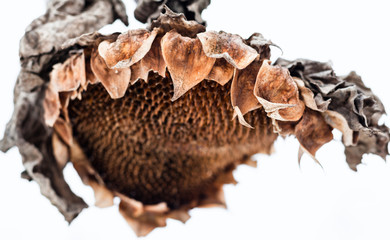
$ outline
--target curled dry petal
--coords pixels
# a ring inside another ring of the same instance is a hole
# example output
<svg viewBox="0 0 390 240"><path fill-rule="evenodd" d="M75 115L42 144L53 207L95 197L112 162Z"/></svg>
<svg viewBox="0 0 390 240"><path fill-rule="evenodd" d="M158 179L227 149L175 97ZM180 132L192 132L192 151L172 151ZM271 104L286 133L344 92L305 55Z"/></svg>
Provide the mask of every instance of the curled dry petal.
<svg viewBox="0 0 390 240"><path fill-rule="evenodd" d="M204 9L210 4L210 0L192 0L170 1L143 0L141 1L137 1L137 6L134 11L134 15L136 19L144 23L150 23L154 20L161 15L161 11L163 7L166 3L174 12L180 12L184 14L188 20L195 20L199 23L205 25L205 21L201 18L201 14Z"/></svg>
<svg viewBox="0 0 390 240"><path fill-rule="evenodd" d="M142 79L146 81L148 80L148 75L150 71L152 71L157 72L160 76L165 77L166 71L166 64L163 57L160 42L161 42L161 38L157 38L153 43L148 53L139 61L133 65L131 67L131 83L134 84L138 79Z"/></svg>
<svg viewBox="0 0 390 240"><path fill-rule="evenodd" d="M240 69L244 69L258 57L258 54L256 50L247 45L244 41L239 35L227 33L222 31L218 33L214 31L208 31L210 32L199 33L197 36L200 40L202 44L204 51L208 57L217 58L223 58L231 64L236 68Z"/></svg>
<svg viewBox="0 0 390 240"><path fill-rule="evenodd" d="M112 69L108 68L103 58L98 54L97 50L93 50L91 57L91 69L96 77L102 84L110 95L114 99L123 97L126 91L130 81L130 68L118 69Z"/></svg>
<svg viewBox="0 0 390 240"><path fill-rule="evenodd" d="M225 59L221 58L220 59L216 59L215 63L209 74L206 78L210 80L213 80L217 82L222 85L225 85L228 81L232 79L234 72L234 67L228 63Z"/></svg>
<svg viewBox="0 0 390 240"><path fill-rule="evenodd" d="M256 77L262 63L259 61L255 61L246 68L242 70L235 69L234 75L231 87L231 102L233 107L235 111L235 116L238 116L240 123L250 128L250 126L243 117L245 114L260 107L261 106L254 95L253 90L255 86Z"/></svg>
<svg viewBox="0 0 390 240"><path fill-rule="evenodd" d="M69 146L70 146L73 144L73 140L72 131L70 124L61 118L58 118L55 123L54 125L54 129L55 131L61 139L65 143Z"/></svg>
<svg viewBox="0 0 390 240"><path fill-rule="evenodd" d="M294 132L296 137L304 150L311 154L312 157L314 158L316 151L322 146L333 139L332 129L326 122L321 114L321 113L311 110L307 108L304 113L301 119L295 127L295 131Z"/></svg>
<svg viewBox="0 0 390 240"><path fill-rule="evenodd" d="M113 68L127 68L142 59L147 53L150 49L154 40L158 33L158 29L155 29L151 32L144 29L138 29L136 30L131 30L118 36L117 40L111 43L108 41L104 41L100 43L98 49L100 54L104 59L108 67Z"/></svg>
<svg viewBox="0 0 390 240"><path fill-rule="evenodd" d="M343 139L342 140L345 146L352 146L357 144L359 133L358 131L353 131L353 130L349 128L348 123L344 117L340 114L337 112L329 110L328 110L323 113L323 114L325 121L331 126L341 131L343 135Z"/></svg>
<svg viewBox="0 0 390 240"><path fill-rule="evenodd" d="M219 187L213 190L213 193L209 195L206 199L202 200L199 204L199 207L207 208L216 207L227 208L224 192L222 186Z"/></svg>
<svg viewBox="0 0 390 240"><path fill-rule="evenodd" d="M326 107L322 105L322 106L317 105L317 103L314 97L314 93L309 89L305 87L304 82L300 79L296 77L293 77L293 79L297 86L299 90L299 93L306 107L316 111L323 112L327 109L327 105Z"/></svg>
<svg viewBox="0 0 390 240"><path fill-rule="evenodd" d="M254 88L254 94L258 100L263 106L269 117L282 121L296 121L300 119L304 111L305 107L304 103L299 98L298 88L290 75L288 70L279 66L270 66L268 61L264 61L256 78L256 84Z"/></svg>
<svg viewBox="0 0 390 240"><path fill-rule="evenodd" d="M82 86L84 90L88 90L87 89L88 84L95 84L99 82L98 78L95 75L92 70L91 63L91 58L92 50L89 50L88 53L90 54L83 54L86 56L85 59L85 64L86 78L86 82L85 86ZM83 51L86 52L86 50Z"/></svg>
<svg viewBox="0 0 390 240"><path fill-rule="evenodd" d="M53 153L57 163L59 169L63 169L65 167L69 160L69 149L67 145L61 140L57 133L54 133L52 137L52 141Z"/></svg>
<svg viewBox="0 0 390 240"><path fill-rule="evenodd" d="M119 211L126 221L132 228L138 237L145 236L157 227L162 227L166 226L166 218L167 220L169 210L165 203L162 203L155 205L144 206L141 202L135 200L119 194L121 201L119 207Z"/></svg>
<svg viewBox="0 0 390 240"><path fill-rule="evenodd" d="M205 26L194 21L187 21L186 17L181 13L176 13L172 11L166 6L164 6L165 13L160 15L157 20L153 21L149 29L159 28L165 33L170 32L168 31L175 30L180 34L188 37L195 38L197 34L206 30Z"/></svg>
<svg viewBox="0 0 390 240"><path fill-rule="evenodd" d="M102 208L104 207L108 207L113 205L114 194L109 190L105 186L103 181L101 178L91 165L89 161L80 147L77 143L73 143L70 147L70 159L75 169L81 178L84 184L91 186L94 191L95 201L95 205Z"/></svg>
<svg viewBox="0 0 390 240"><path fill-rule="evenodd" d="M46 125L51 126L53 126L57 119L60 113L60 108L61 106L59 97L58 93L55 89L52 84L49 83L45 91L45 97L43 103L44 113L44 117Z"/></svg>
<svg viewBox="0 0 390 240"><path fill-rule="evenodd" d="M270 59L271 55L270 46L274 46L278 47L269 40L264 38L262 34L258 33L255 33L251 35L246 41L247 44L256 50L261 57L261 59Z"/></svg>
<svg viewBox="0 0 390 240"><path fill-rule="evenodd" d="M51 83L55 89L59 92L64 91L71 91L75 90L79 87L81 83L85 84L86 80L85 65L85 61L83 51L80 51L79 53L72 55L62 64L57 64L53 66L53 70L50 74Z"/></svg>
<svg viewBox="0 0 390 240"><path fill-rule="evenodd" d="M215 62L215 59L207 57L203 51L202 46L198 38L194 39L182 36L175 31L171 31L162 38L161 43L162 53L168 69L171 75L174 87L174 96L172 97L172 101L176 100L190 89L206 78L210 72Z"/></svg>

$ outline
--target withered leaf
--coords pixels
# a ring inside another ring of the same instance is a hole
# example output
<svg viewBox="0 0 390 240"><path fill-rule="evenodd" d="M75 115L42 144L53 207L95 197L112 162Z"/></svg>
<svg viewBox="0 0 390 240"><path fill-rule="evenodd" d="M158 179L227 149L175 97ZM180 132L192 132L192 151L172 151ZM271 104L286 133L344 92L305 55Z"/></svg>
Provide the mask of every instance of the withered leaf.
<svg viewBox="0 0 390 240"><path fill-rule="evenodd" d="M335 74L329 64L310 60L300 59L293 61L289 61L282 59L278 59L277 64L287 67L290 71L291 75L298 77L304 82L305 86L314 93L317 106L322 104L327 101L322 110L326 109L338 113L337 117L341 123L340 117L343 117L351 131L346 130L345 124L337 124L339 129L344 133L343 140L346 145L346 152L347 161L352 169L356 170L356 165L361 162L361 158L364 153L373 153L383 157L387 155L388 151L387 146L390 139L389 127L383 125L379 125L378 120L385 112L383 105L379 99L373 94L371 90L364 85L361 79L357 74L353 72L344 77L340 77ZM360 135L355 146L349 146L349 144L355 145L357 135Z"/></svg>
<svg viewBox="0 0 390 240"><path fill-rule="evenodd" d="M316 101L316 100L312 91L306 87L305 88L304 82L300 79L296 77L293 77L293 79L297 86L299 90L299 93L301 97L305 104L305 106L313 110L317 111L322 112L326 111L331 100L332 99L328 99L328 101L323 101L324 104L317 105L319 101ZM321 96L319 95L318 95L316 96Z"/></svg>
<svg viewBox="0 0 390 240"><path fill-rule="evenodd" d="M350 129L346 120L342 115L337 112L329 110L328 110L323 113L323 115L327 123L334 128L335 128L341 131L343 135L343 139L342 139L345 146L352 146L357 144L359 133L358 131L354 131Z"/></svg>
<svg viewBox="0 0 390 240"><path fill-rule="evenodd" d="M144 23L150 23L161 15L161 11L165 4L174 12L183 13L188 20L196 20L199 24L205 25L205 21L201 18L201 14L204 9L210 4L210 0L196 0L166 1L143 0L141 1L137 1L137 6L134 12L134 15L136 19Z"/></svg>

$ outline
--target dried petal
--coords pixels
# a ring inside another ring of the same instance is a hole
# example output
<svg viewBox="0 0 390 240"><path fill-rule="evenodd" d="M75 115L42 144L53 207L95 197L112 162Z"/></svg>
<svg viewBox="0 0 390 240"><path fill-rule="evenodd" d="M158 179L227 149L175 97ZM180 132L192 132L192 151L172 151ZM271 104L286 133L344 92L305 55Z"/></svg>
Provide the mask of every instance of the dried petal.
<svg viewBox="0 0 390 240"><path fill-rule="evenodd" d="M256 77L261 65L261 61L255 61L246 68L242 70L235 69L233 80L231 87L231 99L232 105L235 111L235 116L238 116L240 123L248 127L251 126L244 120L243 116L247 113L260 107L261 106L254 95L253 90L255 86Z"/></svg>
<svg viewBox="0 0 390 240"><path fill-rule="evenodd" d="M62 140L63 141L69 146L71 146L73 142L72 130L70 124L61 118L58 118L55 123L54 125L54 129L55 131Z"/></svg>
<svg viewBox="0 0 390 240"><path fill-rule="evenodd" d="M174 94L172 98L172 102L176 100L190 89L206 78L210 72L215 62L215 59L207 57L204 53L199 39L192 39L188 37L184 37L175 31L171 31L164 36L161 41L162 54L167 65L169 71L171 75L174 86Z"/></svg>
<svg viewBox="0 0 390 240"><path fill-rule="evenodd" d="M300 95L304 102L307 107L316 111L325 112L323 111L327 110L328 104L330 103L330 99L329 102L328 100L326 105L317 105L317 101L315 100L313 92L309 89L305 87L304 82L300 79L296 77L293 77L293 79L297 86L299 90Z"/></svg>
<svg viewBox="0 0 390 240"><path fill-rule="evenodd" d="M79 87L81 83L85 84L86 80L85 65L85 61L83 51L78 53L70 56L65 62L61 64L57 64L53 66L53 70L50 74L50 80L53 86L58 92L67 91L71 91L75 90Z"/></svg>
<svg viewBox="0 0 390 240"><path fill-rule="evenodd" d="M134 15L136 19L144 23L150 23L161 15L162 9L166 4L175 12L184 13L187 19L191 20L195 20L199 23L205 25L205 21L201 18L201 14L204 9L210 4L210 0L181 0L180 2L174 1L167 1L145 0L137 1L137 6L134 11Z"/></svg>
<svg viewBox="0 0 390 240"><path fill-rule="evenodd" d="M162 30L162 31L166 33L172 30L174 30L180 34L188 37L195 38L198 33L206 31L204 26L200 24L195 21L187 21L186 17L181 13L176 13L172 11L166 6L164 5L165 13L160 15L157 20L153 21L150 27L150 29L158 28Z"/></svg>
<svg viewBox="0 0 390 240"><path fill-rule="evenodd" d="M85 62L86 80L85 86L83 86L83 89L86 90L89 83L90 84L95 84L99 82L98 78L95 75L92 70L91 63L91 58L92 50L91 50L86 53L87 51L85 50L84 49Z"/></svg>
<svg viewBox="0 0 390 240"><path fill-rule="evenodd" d="M317 150L326 143L333 139L332 129L326 122L320 113L309 109L306 109L301 119L295 127L295 135L300 143L303 149L309 153L314 158Z"/></svg>
<svg viewBox="0 0 390 240"><path fill-rule="evenodd" d="M219 207L227 209L224 193L222 186L214 190L213 190L212 194L210 193L204 200L200 201L199 206L199 207L204 208Z"/></svg>
<svg viewBox="0 0 390 240"><path fill-rule="evenodd" d="M268 61L264 61L257 76L254 90L254 94L258 100L263 106L269 117L282 121L296 121L300 119L305 108L304 103L299 98L298 88L289 73L287 69L277 66L270 66Z"/></svg>
<svg viewBox="0 0 390 240"><path fill-rule="evenodd" d="M147 235L154 229L158 227L162 227L166 226L167 213L168 209L167 210L166 204L162 203L155 205L144 206L142 203L135 200L122 195L120 195L121 201L119 206L119 210L121 214L129 225L134 231L138 237Z"/></svg>
<svg viewBox="0 0 390 240"><path fill-rule="evenodd" d="M75 169L81 178L84 184L88 185L92 187L94 191L95 201L95 205L102 208L112 206L113 204L114 195L112 191L108 190L105 186L103 181L96 171L94 170L89 161L78 144L73 142L70 149L70 155L71 155L70 159Z"/></svg>
<svg viewBox="0 0 390 240"><path fill-rule="evenodd" d="M133 65L131 67L131 84L134 84L138 79L142 79L146 81L147 81L149 72L152 71L157 72L160 76L165 77L166 71L166 64L162 55L161 44L160 46L161 38L157 38L153 43L148 53L139 61Z"/></svg>
<svg viewBox="0 0 390 240"><path fill-rule="evenodd" d="M44 112L44 117L46 125L51 126L53 126L57 119L60 113L60 110L61 106L59 97L58 93L55 89L52 84L49 83L45 91L45 96L43 104Z"/></svg>
<svg viewBox="0 0 390 240"><path fill-rule="evenodd" d="M334 128L338 129L339 130L343 133L343 142L345 146L349 146L356 145L358 139L359 133L358 131L354 131L350 129L346 120L342 115L334 111L332 111L328 110L323 113L324 118L327 123Z"/></svg>
<svg viewBox="0 0 390 240"><path fill-rule="evenodd" d="M57 164L60 169L63 169L68 162L70 157L69 150L68 146L62 141L58 135L59 134L54 133L52 137L52 139L53 153L56 160Z"/></svg>
<svg viewBox="0 0 390 240"><path fill-rule="evenodd" d="M191 217L188 212L188 210L173 210L175 211L171 211L168 215L169 218L175 219L182 222L182 223L186 223L190 218Z"/></svg>
<svg viewBox="0 0 390 240"><path fill-rule="evenodd" d="M265 59L270 59L271 55L270 46L274 46L278 47L278 46L274 44L269 40L264 38L262 34L258 33L253 33L246 41L246 43L257 51L260 56L260 60Z"/></svg>
<svg viewBox="0 0 390 240"><path fill-rule="evenodd" d="M234 72L234 67L228 63L225 59L219 58L221 59L216 59L215 63L209 74L206 78L206 79L213 80L217 82L222 85L225 85L228 81L232 79Z"/></svg>
<svg viewBox="0 0 390 240"><path fill-rule="evenodd" d="M381 157L386 160L386 156L389 155L388 148L388 143L390 139L388 130L387 126L383 125L378 128L375 134L365 131L360 131L359 136L358 142L357 142L356 146L346 146L345 150L346 160L350 168L355 171L357 170L357 165L361 163L362 155L369 153L375 154Z"/></svg>
<svg viewBox="0 0 390 240"><path fill-rule="evenodd" d="M151 32L144 29L139 29L135 30L131 30L118 36L117 40L111 43L107 41L100 42L98 50L101 57L102 56L106 63L108 67L113 68L128 68L135 63L142 59L147 53L150 49L154 40L158 33L158 29L155 29Z"/></svg>
<svg viewBox="0 0 390 240"><path fill-rule="evenodd" d="M128 85L130 81L130 68L118 69L112 69L108 68L103 58L98 54L97 50L93 50L91 57L91 69L96 77L102 84L106 89L112 98L114 99L123 97L127 89Z"/></svg>
<svg viewBox="0 0 390 240"><path fill-rule="evenodd" d="M214 31L210 31L208 32L200 33L196 36L200 39L204 51L208 57L217 58L223 58L226 60L236 68L240 69L244 69L258 57L258 54L256 50L245 44L244 40L238 35L228 33L221 31L218 33Z"/></svg>

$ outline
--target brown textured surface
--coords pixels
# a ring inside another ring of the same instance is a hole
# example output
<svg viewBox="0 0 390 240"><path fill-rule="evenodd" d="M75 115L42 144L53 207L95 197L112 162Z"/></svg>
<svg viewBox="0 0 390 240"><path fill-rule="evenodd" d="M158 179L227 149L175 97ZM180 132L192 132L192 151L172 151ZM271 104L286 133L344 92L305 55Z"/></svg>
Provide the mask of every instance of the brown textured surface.
<svg viewBox="0 0 390 240"><path fill-rule="evenodd" d="M142 80L129 87L124 98L113 100L101 85L90 85L88 90L84 93L81 101L75 100L70 103L69 111L75 137L83 148L95 169L99 172L108 187L146 204L156 204L166 200L170 208L177 208L202 194L216 177L234 162L239 162L256 153L270 148L277 135L272 132L272 126L263 111L248 112L248 122L257 128L250 129L243 126L236 120L232 121L233 111L230 104L229 84L222 86L212 81L204 81L174 102L170 100L173 94L172 80L154 75L146 85Z"/></svg>

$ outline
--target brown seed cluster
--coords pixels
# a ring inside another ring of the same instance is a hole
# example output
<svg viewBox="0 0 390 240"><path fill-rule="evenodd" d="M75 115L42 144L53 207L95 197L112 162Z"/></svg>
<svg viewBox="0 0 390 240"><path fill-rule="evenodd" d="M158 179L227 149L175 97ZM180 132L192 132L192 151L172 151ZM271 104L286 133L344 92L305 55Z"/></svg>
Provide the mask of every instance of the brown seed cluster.
<svg viewBox="0 0 390 240"><path fill-rule="evenodd" d="M230 106L230 83L223 86L211 81L205 81L190 90L178 100L172 102L173 88L171 79L152 74L147 83L140 81L129 87L124 97L116 100L112 99L101 85L93 85L82 96L82 100L72 101L68 109L74 136L99 174L109 188L146 204L157 204L165 201L171 209L176 209L196 199L205 199L205 192L220 174L229 170L238 162L244 162L252 155L260 152L269 153L276 135L272 130L272 123L261 110L250 113L250 123L257 128L251 129L243 126L237 121L230 121L234 111Z"/></svg>

